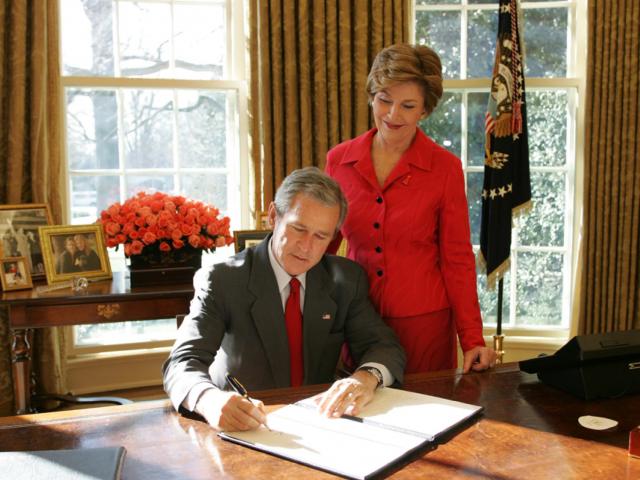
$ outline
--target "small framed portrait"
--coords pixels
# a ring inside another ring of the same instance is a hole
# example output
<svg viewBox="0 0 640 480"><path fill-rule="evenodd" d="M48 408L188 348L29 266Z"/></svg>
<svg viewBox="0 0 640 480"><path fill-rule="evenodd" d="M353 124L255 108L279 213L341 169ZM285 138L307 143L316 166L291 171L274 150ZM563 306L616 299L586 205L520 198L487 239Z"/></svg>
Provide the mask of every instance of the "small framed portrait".
<svg viewBox="0 0 640 480"><path fill-rule="evenodd" d="M249 248L258 244L266 237L272 232L269 230L238 230L234 231L235 251L237 253L247 248Z"/></svg>
<svg viewBox="0 0 640 480"><path fill-rule="evenodd" d="M0 259L0 263L1 267L0 272L0 278L2 289L6 291L11 290L27 289L33 287L30 273L28 268L27 257L21 256L19 257L9 257Z"/></svg>
<svg viewBox="0 0 640 480"><path fill-rule="evenodd" d="M81 277L99 279L112 277L111 270L101 225L70 225L68 226L54 226L40 227L41 246L44 256L46 277L49 284L70 280L75 277Z"/></svg>
<svg viewBox="0 0 640 480"><path fill-rule="evenodd" d="M261 230L271 230L271 226L269 224L268 212L264 211L256 211L255 218L256 229Z"/></svg>
<svg viewBox="0 0 640 480"><path fill-rule="evenodd" d="M21 256L26 258L26 264L33 280L45 279L45 267L39 234L39 227L52 224L50 212L46 204L19 204L17 205L0 205L0 258L17 257Z"/></svg>

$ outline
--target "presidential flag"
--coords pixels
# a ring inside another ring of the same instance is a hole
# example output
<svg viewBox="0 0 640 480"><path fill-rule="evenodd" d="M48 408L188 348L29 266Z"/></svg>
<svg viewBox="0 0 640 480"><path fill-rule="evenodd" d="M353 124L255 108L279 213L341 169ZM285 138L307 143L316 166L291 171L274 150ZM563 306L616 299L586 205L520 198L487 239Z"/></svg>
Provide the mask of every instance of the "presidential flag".
<svg viewBox="0 0 640 480"><path fill-rule="evenodd" d="M485 160L482 196L482 214L478 263L486 269L488 288L493 289L496 283L509 270L512 220L515 216L531 207L531 194L526 116L525 88L521 38L518 26L517 0L500 0L498 33L490 96L485 121Z"/></svg>

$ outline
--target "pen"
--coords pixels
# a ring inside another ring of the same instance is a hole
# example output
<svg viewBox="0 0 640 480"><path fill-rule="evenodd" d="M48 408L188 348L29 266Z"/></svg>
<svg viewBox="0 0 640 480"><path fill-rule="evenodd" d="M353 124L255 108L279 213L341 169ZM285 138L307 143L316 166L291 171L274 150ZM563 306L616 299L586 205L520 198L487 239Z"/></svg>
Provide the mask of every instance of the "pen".
<svg viewBox="0 0 640 480"><path fill-rule="evenodd" d="M226 379L229 384L234 391L246 399L251 403L255 405L254 403L248 395L248 393L244 386L233 376L228 373L226 375ZM265 421L263 424L267 430L272 431L268 426Z"/></svg>

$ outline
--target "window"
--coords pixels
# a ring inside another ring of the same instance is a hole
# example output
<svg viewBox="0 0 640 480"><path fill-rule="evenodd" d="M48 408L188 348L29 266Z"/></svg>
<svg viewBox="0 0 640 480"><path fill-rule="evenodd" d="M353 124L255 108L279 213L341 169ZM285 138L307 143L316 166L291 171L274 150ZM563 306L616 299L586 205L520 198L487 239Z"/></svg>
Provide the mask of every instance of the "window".
<svg viewBox="0 0 640 480"><path fill-rule="evenodd" d="M511 269L504 280L503 325L513 331L567 331L571 320L571 294L573 283L574 206L578 192L574 191L577 152L576 145L580 82L576 76L579 35L576 30L576 18L579 13L586 24L586 12L576 12L576 1L521 1L525 59L525 72L533 209L516 223L512 233ZM417 0L415 4L415 42L429 45L441 55L445 79L445 94L434 114L423 122L422 127L427 134L460 157L465 171L473 243L476 253L479 248L483 171L484 121L496 42L498 4L496 0ZM478 289L485 326L495 325L497 308L497 292L486 290L486 275L478 274Z"/></svg>
<svg viewBox="0 0 640 480"><path fill-rule="evenodd" d="M239 228L241 216L246 208L241 190L242 159L246 158L246 146L239 140L246 138L244 63L242 2L226 0L61 0L62 81L65 95L65 137L69 176L70 218L73 224L93 223L104 208L116 201L122 201L139 191L148 189L181 194L213 204L232 219L232 228ZM124 324L85 325L75 328L74 345L104 351L105 345L142 342L172 338L175 333L175 319L154 322L128 322ZM124 269L124 259L121 251L110 253L114 270ZM226 247L216 255L231 254L231 249Z"/></svg>

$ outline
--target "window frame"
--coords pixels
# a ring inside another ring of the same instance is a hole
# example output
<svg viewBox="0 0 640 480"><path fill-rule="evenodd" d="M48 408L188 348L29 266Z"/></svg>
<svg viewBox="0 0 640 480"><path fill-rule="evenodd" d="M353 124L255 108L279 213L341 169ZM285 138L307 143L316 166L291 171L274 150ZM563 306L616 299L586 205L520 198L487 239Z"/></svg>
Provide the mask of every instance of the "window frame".
<svg viewBox="0 0 640 480"><path fill-rule="evenodd" d="M561 167L541 167L530 165L531 171L563 171L566 175L565 181L564 242L563 247L531 247L518 245L517 227L513 240L510 272L515 272L517 267L517 256L512 252L541 251L564 251L562 316L563 324L559 326L528 326L511 323L516 311L514 300L517 286L516 282L509 282L509 291L504 291L510 300L510 318L502 324L503 333L512 341L524 343L530 346L532 341L559 347L572 335L576 335L578 317L575 305L579 290L578 286L580 271L579 264L580 240L583 194L582 188L584 147L584 95L586 84L586 55L577 55L587 48L587 4L576 0L558 0L543 2L520 2L522 10L561 7L568 9L568 31L567 72L566 77L547 78L526 76L526 92L538 91L567 90L568 107L573 113L567 124L567 163ZM466 186L468 172L483 172L483 166L469 166L467 159L466 97L468 93L477 92L489 93L491 78L466 78L467 66L467 21L469 11L498 9L498 1L488 4L478 4L463 0L455 4L418 5L413 0L410 14L409 37L411 41L416 42L416 13L420 11L461 11L460 36L460 78L443 80L444 92L461 93L463 98L461 153ZM495 317L494 322L484 326L485 337L491 337L495 332ZM475 254L480 245L473 245ZM526 43L526 29L523 36Z"/></svg>
<svg viewBox="0 0 640 480"><path fill-rule="evenodd" d="M229 163L225 167L205 169L210 173L225 173L227 177L227 197L229 206L238 205L230 213L232 230L239 228L250 221L249 192L249 153L248 134L249 124L247 108L248 102L248 73L246 68L245 3L231 0L223 0L227 17L227 27L226 78L218 80L197 80L111 76L84 76L64 75L62 63L60 69L61 93L61 143L65 160L65 183L67 190L67 211L63 213L68 224L71 220L72 177L91 176L102 173L118 176L121 185L126 179L126 169L122 166L118 169L82 171L72 170L67 157L66 92L67 88L112 88L120 95L119 89L164 89L176 91L185 90L226 90L235 93L235 104L233 110L229 109L232 116L229 120L234 133L234 139L229 145L228 158L238 159L238 165L233 166ZM106 362L110 359L118 358L117 363L121 363L124 356L139 359L143 357L153 358L157 361L158 352L167 352L174 339L92 346L76 346L75 327L71 326L63 329L65 355L72 369L74 363L91 362ZM233 246L216 249L216 253L203 255L203 265L213 263L214 256L219 258L233 254ZM110 251L111 270L120 271L125 269L124 258L120 249L116 253ZM165 169L153 169L148 172L178 173L202 170L197 168L177 169L173 166ZM127 169L137 174L144 173L146 169ZM62 39L60 35L59 49L62 60ZM78 390L93 391L82 387ZM61 16L58 25L63 25ZM58 9L62 17L62 6Z"/></svg>

